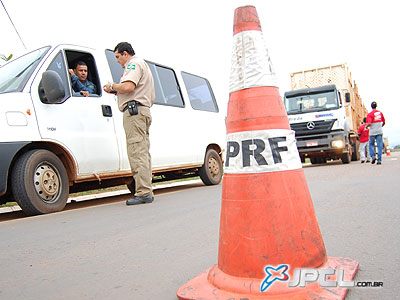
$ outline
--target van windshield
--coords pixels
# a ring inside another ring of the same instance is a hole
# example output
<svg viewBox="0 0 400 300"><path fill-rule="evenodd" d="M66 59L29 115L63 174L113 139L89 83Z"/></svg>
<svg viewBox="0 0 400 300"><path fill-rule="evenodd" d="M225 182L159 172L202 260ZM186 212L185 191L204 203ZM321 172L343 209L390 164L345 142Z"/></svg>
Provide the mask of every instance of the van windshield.
<svg viewBox="0 0 400 300"><path fill-rule="evenodd" d="M50 48L51 47L43 47L18 58L8 63L0 68L0 93L21 92L38 64Z"/></svg>
<svg viewBox="0 0 400 300"><path fill-rule="evenodd" d="M325 92L327 93L322 93L307 95L303 95L292 97L285 97L284 101L287 112L288 115L295 114L320 111L329 110L340 108L338 102L334 92Z"/></svg>

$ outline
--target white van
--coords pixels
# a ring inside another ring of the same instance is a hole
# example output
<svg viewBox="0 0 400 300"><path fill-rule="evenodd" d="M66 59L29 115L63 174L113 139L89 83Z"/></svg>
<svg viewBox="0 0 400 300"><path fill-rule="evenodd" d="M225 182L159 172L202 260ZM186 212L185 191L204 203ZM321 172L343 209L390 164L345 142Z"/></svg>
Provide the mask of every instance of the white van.
<svg viewBox="0 0 400 300"><path fill-rule="evenodd" d="M115 96L102 92L102 86L108 82L119 82L123 70L116 60L112 50L99 50L73 45L59 45L54 47L48 46L33 51L12 61L0 68L0 202L16 201L27 215L43 214L62 210L65 206L69 193L91 189L126 184L133 192L134 184L127 157L125 135L122 124L122 114L118 109ZM151 109L153 121L150 132L152 162L154 178L160 180L198 174L206 185L219 184L223 173L222 152L225 135L224 119L220 113L211 87L207 79L152 62L147 61L152 71L156 92L156 103ZM89 72L88 79L96 85L97 93L88 97L73 92L68 71L78 61L86 62Z"/></svg>

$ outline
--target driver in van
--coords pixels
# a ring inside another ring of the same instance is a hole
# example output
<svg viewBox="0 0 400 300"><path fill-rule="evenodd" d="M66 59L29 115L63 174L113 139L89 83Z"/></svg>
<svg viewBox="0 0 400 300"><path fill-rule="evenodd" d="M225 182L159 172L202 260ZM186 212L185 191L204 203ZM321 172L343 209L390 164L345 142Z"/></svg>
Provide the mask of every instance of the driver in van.
<svg viewBox="0 0 400 300"><path fill-rule="evenodd" d="M69 69L69 72L71 76L72 86L73 90L77 93L79 93L86 97L88 97L90 93L91 94L96 94L96 85L87 79L88 73L88 67L86 63L82 61L78 61L76 64L75 69Z"/></svg>

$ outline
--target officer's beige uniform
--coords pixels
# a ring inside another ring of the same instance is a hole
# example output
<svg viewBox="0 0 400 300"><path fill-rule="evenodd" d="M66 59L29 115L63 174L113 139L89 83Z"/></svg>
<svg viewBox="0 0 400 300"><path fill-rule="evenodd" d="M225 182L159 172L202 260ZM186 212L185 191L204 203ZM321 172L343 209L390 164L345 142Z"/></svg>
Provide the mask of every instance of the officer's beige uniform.
<svg viewBox="0 0 400 300"><path fill-rule="evenodd" d="M127 63L122 77L120 83L129 81L134 82L136 86L132 93L117 93L119 110L123 111L128 102L134 100L143 105L138 107L138 114L131 116L128 109L123 113L123 124L126 135L128 157L136 186L136 191L135 196L144 196L152 194L152 173L151 158L149 150L150 146L149 135L149 128L152 121L150 109L154 102L155 98L154 81L148 65L143 59L133 56Z"/></svg>

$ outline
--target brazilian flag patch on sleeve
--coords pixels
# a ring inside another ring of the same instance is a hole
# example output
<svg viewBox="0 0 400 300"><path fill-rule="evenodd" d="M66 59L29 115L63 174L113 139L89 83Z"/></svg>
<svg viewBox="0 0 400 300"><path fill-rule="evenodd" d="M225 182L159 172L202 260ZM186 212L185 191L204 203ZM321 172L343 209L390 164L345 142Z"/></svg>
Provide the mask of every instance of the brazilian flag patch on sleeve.
<svg viewBox="0 0 400 300"><path fill-rule="evenodd" d="M127 66L127 70L135 70L135 66L136 67L134 64L130 64Z"/></svg>

